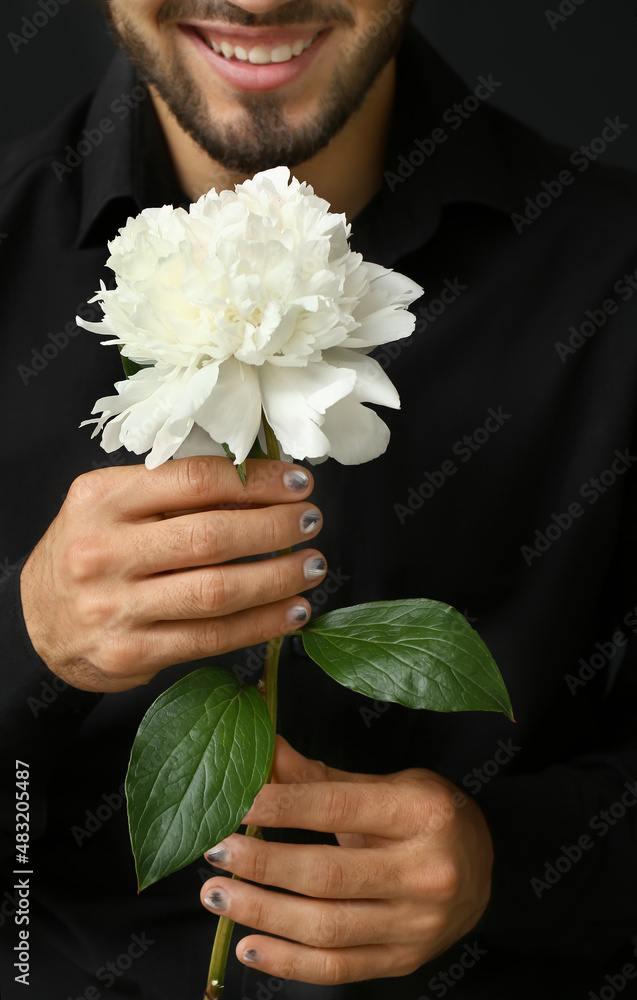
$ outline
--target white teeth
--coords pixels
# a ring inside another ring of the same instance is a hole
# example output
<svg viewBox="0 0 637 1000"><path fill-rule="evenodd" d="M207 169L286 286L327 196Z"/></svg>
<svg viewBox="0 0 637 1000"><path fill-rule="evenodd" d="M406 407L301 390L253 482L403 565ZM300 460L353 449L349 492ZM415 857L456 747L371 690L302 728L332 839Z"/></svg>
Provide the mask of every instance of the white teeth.
<svg viewBox="0 0 637 1000"><path fill-rule="evenodd" d="M298 56L314 42L317 36L316 35L306 41L298 40L292 45L286 44L280 45L269 51L259 45L253 47L249 50L241 46L234 46L225 39L220 43L207 38L209 46L218 54L222 54L227 59L236 59L243 62L247 61L256 65L264 65L272 63L280 63L289 61L293 58Z"/></svg>
<svg viewBox="0 0 637 1000"><path fill-rule="evenodd" d="M274 64L291 60L293 54L291 46L287 44L284 44L273 49L270 54L271 60Z"/></svg>
<svg viewBox="0 0 637 1000"><path fill-rule="evenodd" d="M260 46L255 46L249 51L248 58L250 63L259 65L263 64L267 64L271 62L270 54Z"/></svg>

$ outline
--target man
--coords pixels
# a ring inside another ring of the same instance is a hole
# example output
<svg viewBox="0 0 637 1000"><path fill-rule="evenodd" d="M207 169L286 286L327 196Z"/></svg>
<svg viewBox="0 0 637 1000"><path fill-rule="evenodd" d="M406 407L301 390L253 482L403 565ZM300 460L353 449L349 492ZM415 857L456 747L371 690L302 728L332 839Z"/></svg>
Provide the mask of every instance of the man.
<svg viewBox="0 0 637 1000"><path fill-rule="evenodd" d="M150 92L121 59L93 97L42 136L6 154L0 191L6 347L3 385L21 440L6 440L15 488L5 492L7 571L3 582L5 735L30 786L30 874L15 877L1 910L10 930L3 984L11 997L26 983L47 998L200 997L217 912L240 923L228 980L229 997L417 997L576 997L623 989L637 974L633 958L637 755L635 740L635 455L633 451L637 203L632 179L550 147L487 105L499 82L485 72L468 90L410 28L408 1L114 0L105 8L117 38ZM68 320L100 315L87 301L102 275L106 239L145 205L186 202L281 162L353 221L353 247L368 258L408 274L428 289L413 338L376 354L399 388L404 408L391 419L392 444L380 461L354 470L329 463L311 474L266 463L251 465L247 494L225 460L179 460L150 473L125 455L108 462L75 427L119 375L118 360ZM260 645L320 607L405 596L446 599L472 617L502 668L518 718L517 728L496 716L440 717L370 702L332 685L292 642L282 663L281 732L273 784L259 795L246 820L269 828L267 844L233 835L202 861L135 897L121 786L135 729L154 696L212 654L245 680L259 678ZM322 525L321 547L237 566L228 562L314 539ZM619 138L626 124L612 117L600 124L605 143Z"/></svg>

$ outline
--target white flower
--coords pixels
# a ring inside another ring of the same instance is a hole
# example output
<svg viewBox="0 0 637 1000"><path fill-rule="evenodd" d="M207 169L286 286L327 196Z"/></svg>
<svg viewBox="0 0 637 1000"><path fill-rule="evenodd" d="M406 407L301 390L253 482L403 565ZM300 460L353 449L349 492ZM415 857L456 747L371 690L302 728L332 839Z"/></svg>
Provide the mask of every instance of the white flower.
<svg viewBox="0 0 637 1000"><path fill-rule="evenodd" d="M93 435L103 431L102 446L109 453L122 445L137 454L150 450L145 463L151 469L173 456L225 453L221 445L226 443L239 463L245 459L259 434L262 409L284 451L296 459L321 460L331 455L344 464L359 464L380 455L388 446L389 428L365 402L399 408L398 394L378 363L366 355L377 345L411 335L416 318L405 308L422 294L422 288L404 276L367 262L349 249L346 216L329 213L329 203L315 196L312 188L292 177L285 166L260 173L230 191L210 191L187 211L170 207L147 210L128 222L111 244L108 264L118 279L114 290L102 288L93 301L100 301L105 316L98 324L77 320L86 329L111 336L126 357L147 368L115 385L118 395L98 399L92 413L101 413Z"/></svg>

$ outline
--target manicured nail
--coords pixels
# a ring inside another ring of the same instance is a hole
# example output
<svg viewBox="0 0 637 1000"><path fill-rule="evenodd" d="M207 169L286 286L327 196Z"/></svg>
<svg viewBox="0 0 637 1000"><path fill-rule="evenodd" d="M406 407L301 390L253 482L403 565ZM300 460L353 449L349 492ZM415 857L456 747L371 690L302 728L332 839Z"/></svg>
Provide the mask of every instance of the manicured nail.
<svg viewBox="0 0 637 1000"><path fill-rule="evenodd" d="M210 908L216 911L221 912L228 910L230 905L230 898L228 893L220 888L216 887L210 891L204 900L205 904Z"/></svg>
<svg viewBox="0 0 637 1000"><path fill-rule="evenodd" d="M283 479L285 486L289 489L299 492L305 491L309 483L309 476L303 471L299 469L287 470L283 475Z"/></svg>
<svg viewBox="0 0 637 1000"><path fill-rule="evenodd" d="M247 962L251 964L257 964L261 963L263 959L263 955L257 948L251 948L246 950L243 954L243 961Z"/></svg>
<svg viewBox="0 0 637 1000"><path fill-rule="evenodd" d="M231 853L229 847L225 842L221 842L221 843L208 850L205 855L208 861L214 865L218 865L229 862L231 859Z"/></svg>
<svg viewBox="0 0 637 1000"><path fill-rule="evenodd" d="M305 560L303 567L304 575L307 580L314 580L324 576L327 566L325 559L321 557L312 557Z"/></svg>
<svg viewBox="0 0 637 1000"><path fill-rule="evenodd" d="M302 515L300 521L300 527L303 534L309 534L315 530L317 526L321 521L321 515L319 511L315 510L308 510Z"/></svg>
<svg viewBox="0 0 637 1000"><path fill-rule="evenodd" d="M308 609L305 606L300 605L296 606L293 606L287 610L286 616L289 623L296 625L306 622L309 617Z"/></svg>

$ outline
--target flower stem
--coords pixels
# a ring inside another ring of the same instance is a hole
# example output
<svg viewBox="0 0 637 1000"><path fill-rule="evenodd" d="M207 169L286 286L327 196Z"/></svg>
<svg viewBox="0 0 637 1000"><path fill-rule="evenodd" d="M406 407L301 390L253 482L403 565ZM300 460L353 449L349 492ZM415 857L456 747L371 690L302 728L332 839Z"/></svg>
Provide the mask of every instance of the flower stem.
<svg viewBox="0 0 637 1000"><path fill-rule="evenodd" d="M225 972L234 924L230 919L220 917L214 943L208 977L208 985L203 1000L221 1000L223 995Z"/></svg>
<svg viewBox="0 0 637 1000"><path fill-rule="evenodd" d="M224 991L225 971L229 953L234 922L228 918L220 917L215 938L208 977L208 984L203 1000L222 1000ZM263 678L261 687L275 733L277 722L277 694L278 666L283 637L276 637L268 642L266 650ZM263 422L268 459L280 460L280 450L278 442L264 415ZM251 825L246 828L246 836L258 838L262 837L261 827ZM273 761L270 766L266 783L271 781L273 766ZM283 550L278 554L287 554L290 550Z"/></svg>

